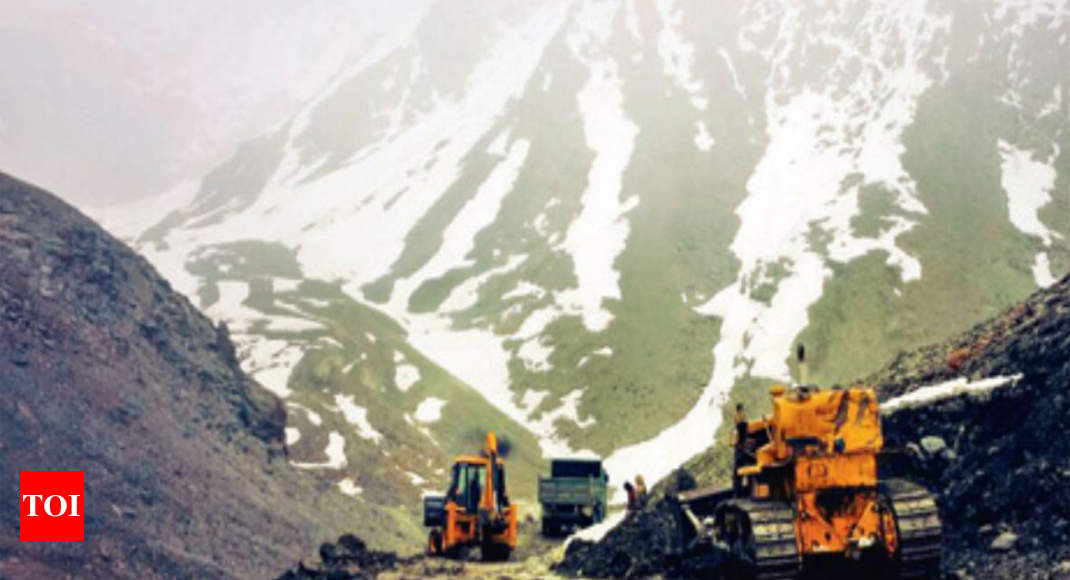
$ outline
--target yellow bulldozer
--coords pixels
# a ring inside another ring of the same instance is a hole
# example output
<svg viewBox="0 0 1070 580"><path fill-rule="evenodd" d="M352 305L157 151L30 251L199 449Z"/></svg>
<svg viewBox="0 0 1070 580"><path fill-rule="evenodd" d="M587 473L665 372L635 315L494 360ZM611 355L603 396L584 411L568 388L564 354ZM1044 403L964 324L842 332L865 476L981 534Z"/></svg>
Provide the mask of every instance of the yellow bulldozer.
<svg viewBox="0 0 1070 580"><path fill-rule="evenodd" d="M506 561L517 544L517 507L510 503L507 491L504 461L499 453L498 441L494 432L487 432L482 453L477 455L463 455L456 457L453 465L449 489L444 496L424 496L424 525L430 528L427 551L430 555L461 558L473 547L479 547L484 561Z"/></svg>
<svg viewBox="0 0 1070 580"><path fill-rule="evenodd" d="M684 520L685 539L692 545L710 542L731 553L739 571L735 576L765 580L793 579L804 573L828 567L848 567L856 570L849 577L936 578L940 566L941 523L933 496L921 486L900 479L882 480L878 478L878 458L884 449L877 398L873 389L861 387L825 390L812 386L786 387L776 386L771 389L773 416L739 425L744 440L737 443L736 489L703 488L675 494Z"/></svg>

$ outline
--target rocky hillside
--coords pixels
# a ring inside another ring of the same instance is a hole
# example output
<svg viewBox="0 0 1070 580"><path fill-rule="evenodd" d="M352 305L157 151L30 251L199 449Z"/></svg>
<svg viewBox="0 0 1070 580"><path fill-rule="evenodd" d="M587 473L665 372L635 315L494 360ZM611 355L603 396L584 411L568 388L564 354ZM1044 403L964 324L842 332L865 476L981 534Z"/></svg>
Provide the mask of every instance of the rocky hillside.
<svg viewBox="0 0 1070 580"><path fill-rule="evenodd" d="M244 578L272 576L338 529L353 529L383 545L403 546L412 537L390 512L332 492L334 484L294 470L288 463L283 430L287 420L281 401L244 375L225 327L214 325L140 257L73 208L47 193L0 173L0 399L0 512L0 577ZM19 470L83 470L85 474L85 543L21 543L18 539L18 500Z"/></svg>
<svg viewBox="0 0 1070 580"><path fill-rule="evenodd" d="M885 398L951 377L965 377L973 381L996 377L1016 378L987 394L951 398L934 404L907 406L885 417L888 444L911 447L921 459L919 473L928 486L939 493L939 502L947 530L945 553L950 571L962 570L974 578L1029 578L1070 577L1070 439L1066 436L1070 431L1070 276L1045 291L1038 292L1023 303L953 339L899 357L871 379Z"/></svg>
<svg viewBox="0 0 1070 580"><path fill-rule="evenodd" d="M863 375L904 349L942 339L1008 307L1070 269L1070 99L1070 16L1064 3L1039 1L791 2L768 0L512 0L493 3L433 1L411 27L346 65L317 96L221 161L214 170L139 208L101 211L103 222L127 238L200 307L231 326L242 366L287 404L293 459L327 473L342 460L379 466L357 482L335 469L334 479L373 502L415 505L421 492L444 485L440 468L450 453L473 447L479 428L497 424L516 441L517 496L529 495L542 456L587 450L603 454L616 481L640 472L654 481L706 447L720 423L722 402L792 378L791 345L815 344L810 376L828 385Z"/></svg>

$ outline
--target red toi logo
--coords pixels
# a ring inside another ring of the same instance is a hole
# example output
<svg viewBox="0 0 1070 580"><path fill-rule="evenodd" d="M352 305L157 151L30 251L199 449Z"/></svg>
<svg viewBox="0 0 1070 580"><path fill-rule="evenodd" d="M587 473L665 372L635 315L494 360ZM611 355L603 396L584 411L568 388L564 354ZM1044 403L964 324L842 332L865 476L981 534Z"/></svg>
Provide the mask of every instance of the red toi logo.
<svg viewBox="0 0 1070 580"><path fill-rule="evenodd" d="M20 471L20 541L84 541L84 471Z"/></svg>

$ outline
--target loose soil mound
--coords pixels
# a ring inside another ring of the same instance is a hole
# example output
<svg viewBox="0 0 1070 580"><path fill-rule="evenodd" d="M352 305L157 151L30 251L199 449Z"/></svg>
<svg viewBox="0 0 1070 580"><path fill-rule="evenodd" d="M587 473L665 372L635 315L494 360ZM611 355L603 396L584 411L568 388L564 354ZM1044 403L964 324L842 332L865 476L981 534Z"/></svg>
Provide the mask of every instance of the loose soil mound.
<svg viewBox="0 0 1070 580"><path fill-rule="evenodd" d="M278 577L278 580L373 580L383 571L394 569L400 562L395 552L369 550L361 539L351 534L340 536L336 543L323 543L319 550L320 563L310 565L302 563Z"/></svg>

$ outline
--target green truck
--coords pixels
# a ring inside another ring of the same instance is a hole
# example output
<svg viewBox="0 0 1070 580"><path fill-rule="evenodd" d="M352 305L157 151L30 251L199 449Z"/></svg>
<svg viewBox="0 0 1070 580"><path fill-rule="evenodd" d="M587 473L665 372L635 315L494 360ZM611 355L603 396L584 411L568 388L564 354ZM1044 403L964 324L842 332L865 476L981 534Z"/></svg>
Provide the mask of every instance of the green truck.
<svg viewBox="0 0 1070 580"><path fill-rule="evenodd" d="M542 512L542 534L549 536L559 535L566 530L583 528L602 521L606 517L608 476L603 467L600 459L554 459L551 463L551 477L539 477L538 496Z"/></svg>

